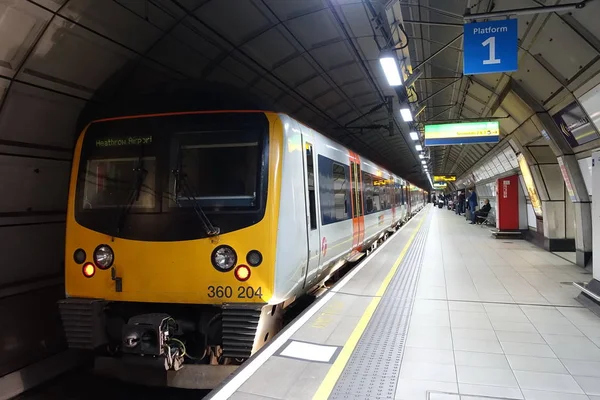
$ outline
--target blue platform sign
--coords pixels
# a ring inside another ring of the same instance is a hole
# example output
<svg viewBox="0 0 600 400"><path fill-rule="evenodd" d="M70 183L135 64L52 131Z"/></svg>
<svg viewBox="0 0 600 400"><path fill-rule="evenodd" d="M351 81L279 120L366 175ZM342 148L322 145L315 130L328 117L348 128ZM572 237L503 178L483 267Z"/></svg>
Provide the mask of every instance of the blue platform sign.
<svg viewBox="0 0 600 400"><path fill-rule="evenodd" d="M516 71L518 68L518 26L516 18L507 20L483 22L475 23L469 23L464 25L464 52L463 67L465 75L478 74L507 72Z"/></svg>

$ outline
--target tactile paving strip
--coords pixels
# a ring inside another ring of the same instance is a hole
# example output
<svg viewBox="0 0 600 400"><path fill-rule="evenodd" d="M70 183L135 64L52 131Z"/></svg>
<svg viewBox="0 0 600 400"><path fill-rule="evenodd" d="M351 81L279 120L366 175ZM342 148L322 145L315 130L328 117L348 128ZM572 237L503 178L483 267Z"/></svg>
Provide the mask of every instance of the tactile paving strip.
<svg viewBox="0 0 600 400"><path fill-rule="evenodd" d="M420 229L385 292L367 327L363 333L353 353L348 361L329 398L333 400L344 399L394 399L395 391L399 377L404 345L406 338L410 316L416 292L418 278L421 268L426 239L429 227L430 213Z"/></svg>

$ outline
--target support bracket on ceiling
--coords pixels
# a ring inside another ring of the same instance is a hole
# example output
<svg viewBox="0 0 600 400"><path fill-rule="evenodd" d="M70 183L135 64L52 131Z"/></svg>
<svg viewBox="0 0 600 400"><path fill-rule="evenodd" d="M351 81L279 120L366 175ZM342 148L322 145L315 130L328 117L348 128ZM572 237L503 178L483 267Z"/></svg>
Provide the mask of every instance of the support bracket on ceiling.
<svg viewBox="0 0 600 400"><path fill-rule="evenodd" d="M487 12L488 13L471 14L469 9L467 9L463 19L466 21L473 21L471 20L499 17L506 17L524 15L538 14L542 13L561 12L569 11L575 9L580 9L584 8L589 0L584 0L579 2L552 6L547 6L533 7L517 9L497 11Z"/></svg>
<svg viewBox="0 0 600 400"><path fill-rule="evenodd" d="M368 111L360 116L346 123L343 127L344 128L349 128L348 124L349 125L373 113L377 111L383 107L387 105L387 101L382 103L378 104L373 107Z"/></svg>
<svg viewBox="0 0 600 400"><path fill-rule="evenodd" d="M459 28L463 28L464 24L462 23L457 23L439 22L431 21L415 20L411 20L403 19L403 23L407 24L428 25L442 26Z"/></svg>
<svg viewBox="0 0 600 400"><path fill-rule="evenodd" d="M424 104L419 107L414 116L415 121L419 115L426 109L427 105L425 104Z"/></svg>
<svg viewBox="0 0 600 400"><path fill-rule="evenodd" d="M467 118L453 119L439 120L435 120L432 118L431 120L423 121L425 122L446 123L457 123L467 121L473 121L475 122L480 121L484 122L489 121L500 120L508 118L512 118L509 116L502 116L498 117L489 117Z"/></svg>
<svg viewBox="0 0 600 400"><path fill-rule="evenodd" d="M438 90L419 102L421 104L419 105L425 104L429 100L446 89L451 86L455 83L462 79L462 76L459 77L446 85L442 88Z"/></svg>
<svg viewBox="0 0 600 400"><path fill-rule="evenodd" d="M441 111L437 113L432 117L423 121L421 121L421 123L432 122L430 121L435 121L435 117L436 118L444 113L448 111L457 105L458 104L450 104Z"/></svg>
<svg viewBox="0 0 600 400"><path fill-rule="evenodd" d="M346 131L350 129L354 130L358 130L361 134L365 131L384 129L388 130L386 129L390 128L386 125L378 124L370 124L372 125L354 126L349 126L341 128L336 128L336 130L342 130Z"/></svg>
<svg viewBox="0 0 600 400"><path fill-rule="evenodd" d="M386 98L387 102L386 107L387 105L388 117L388 130L389 136L393 136L394 130L394 126L393 105L393 101L394 97L392 96L387 96Z"/></svg>
<svg viewBox="0 0 600 400"><path fill-rule="evenodd" d="M432 54L412 69L416 70L430 61L442 52L449 47L457 40L463 36L463 32L462 32L446 44Z"/></svg>
<svg viewBox="0 0 600 400"><path fill-rule="evenodd" d="M460 77L460 75L456 75L456 76L435 77L430 77L420 78L421 81L431 81L446 80L455 79Z"/></svg>

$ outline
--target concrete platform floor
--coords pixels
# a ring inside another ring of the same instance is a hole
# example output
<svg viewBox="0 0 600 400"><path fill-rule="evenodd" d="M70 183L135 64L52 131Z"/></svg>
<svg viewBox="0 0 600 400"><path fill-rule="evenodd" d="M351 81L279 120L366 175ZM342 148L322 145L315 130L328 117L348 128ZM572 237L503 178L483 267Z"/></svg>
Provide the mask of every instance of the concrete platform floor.
<svg viewBox="0 0 600 400"><path fill-rule="evenodd" d="M472 400L514 399L529 400L600 400L600 318L574 299L580 293L571 283L591 280L589 272L524 240L494 239L488 228L470 224L450 211L429 206L369 258L342 287L336 287L315 304L324 303L290 325L298 328L279 338L219 391L208 394L213 399L321 399ZM416 290L410 292L410 302L401 303L406 286L386 284L415 267L420 274L415 275ZM409 307L407 332L384 330L382 320L399 321L397 310ZM387 299L397 302L395 309L383 308L387 314L376 316ZM383 329L380 334L367 334L371 328ZM369 347L371 358L358 351ZM387 340L395 340L394 348L388 349ZM342 393L337 385L353 389ZM351 361L355 353L361 355L359 360ZM401 261L406 249L407 264ZM382 370L381 366L390 364L392 368Z"/></svg>
<svg viewBox="0 0 600 400"><path fill-rule="evenodd" d="M570 282L588 281L591 277L587 271L524 240L498 240L491 237L488 229L469 224L452 212L435 208L427 241L427 249L424 259L395 399L466 400L489 398L540 400L600 400L600 318L574 300L579 293Z"/></svg>

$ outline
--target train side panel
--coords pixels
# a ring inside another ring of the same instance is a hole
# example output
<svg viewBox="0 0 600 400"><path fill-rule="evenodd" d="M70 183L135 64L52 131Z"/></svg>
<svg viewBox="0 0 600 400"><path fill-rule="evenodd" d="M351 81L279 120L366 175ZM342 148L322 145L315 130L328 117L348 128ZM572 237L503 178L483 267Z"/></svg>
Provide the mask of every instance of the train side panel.
<svg viewBox="0 0 600 400"><path fill-rule="evenodd" d="M369 188L363 188L365 195L364 208L365 206L365 245L368 246L375 240L379 239L383 234L386 228L393 224L391 219L392 213L392 209L372 212L371 209L377 209L381 204L382 193L379 197L375 195L376 186L373 184L373 191ZM363 160L361 164L364 176L363 180L363 184L367 184L374 177L382 177L388 174L367 160Z"/></svg>
<svg viewBox="0 0 600 400"><path fill-rule="evenodd" d="M291 297L302 288L306 271L308 250L307 243L307 223L304 180L302 165L303 150L301 132L296 121L285 115L280 115L278 123L282 124L284 141L282 159L282 171L279 215L276 246L274 296L271 302L272 304L286 300Z"/></svg>
<svg viewBox="0 0 600 400"><path fill-rule="evenodd" d="M309 288L320 282L354 255L353 245L357 245L359 250L364 251L387 231L408 218L423 206L418 197L422 192L413 191L409 183L383 169L366 159L360 158L363 199L364 231L360 242L355 244L357 224L352 219L350 160L351 154L348 149L284 114L279 114L284 134L284 148L282 162L281 200L278 226L275 269L275 289L272 303L283 301L302 294ZM310 214L305 171L307 160L307 142L312 146L314 165L315 214L314 219L317 225L318 247L314 244L314 228L310 229ZM379 198L365 194L365 174L390 183L379 187ZM401 185L398 196L391 182ZM367 211L374 206L366 202L377 202L376 211Z"/></svg>
<svg viewBox="0 0 600 400"><path fill-rule="evenodd" d="M351 253L353 241L353 224L351 208L350 179L350 155L347 149L314 131L315 150L317 163L316 168L318 177L317 198L318 196L317 211L319 215L321 240L320 265L316 283L326 277L331 270L340 266L341 262Z"/></svg>

